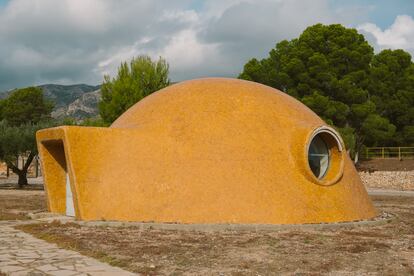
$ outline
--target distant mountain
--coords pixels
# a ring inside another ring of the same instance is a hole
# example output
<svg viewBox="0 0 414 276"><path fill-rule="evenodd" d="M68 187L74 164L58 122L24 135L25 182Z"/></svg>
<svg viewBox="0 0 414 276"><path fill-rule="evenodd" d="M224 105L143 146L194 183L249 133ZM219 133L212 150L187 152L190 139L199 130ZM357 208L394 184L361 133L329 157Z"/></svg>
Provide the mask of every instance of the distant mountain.
<svg viewBox="0 0 414 276"><path fill-rule="evenodd" d="M56 107L66 106L74 101L84 94L90 92L98 90L101 86L93 86L84 84L66 85L46 84L38 86L38 87L42 88L43 92L46 97L55 101Z"/></svg>
<svg viewBox="0 0 414 276"><path fill-rule="evenodd" d="M52 117L57 118L72 117L78 119L82 119L97 116L98 112L97 106L100 99L100 86L93 86L84 84L66 85L47 84L38 86L43 90L45 97L53 101L55 104L54 110L52 112ZM14 90L0 93L0 99L6 97Z"/></svg>

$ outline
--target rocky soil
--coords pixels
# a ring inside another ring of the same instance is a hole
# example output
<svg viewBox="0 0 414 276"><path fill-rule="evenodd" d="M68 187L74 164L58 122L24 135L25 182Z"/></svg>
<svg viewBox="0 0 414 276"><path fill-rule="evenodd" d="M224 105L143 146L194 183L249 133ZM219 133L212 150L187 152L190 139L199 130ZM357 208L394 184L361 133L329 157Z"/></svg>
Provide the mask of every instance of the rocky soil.
<svg viewBox="0 0 414 276"><path fill-rule="evenodd" d="M410 190L414 190L414 159L399 160L397 159L371 159L373 160L361 161L357 166L361 179L367 188L376 189Z"/></svg>
<svg viewBox="0 0 414 276"><path fill-rule="evenodd" d="M362 181L367 188L376 189L382 189L405 190L414 190L414 171L376 171L374 172L359 172Z"/></svg>

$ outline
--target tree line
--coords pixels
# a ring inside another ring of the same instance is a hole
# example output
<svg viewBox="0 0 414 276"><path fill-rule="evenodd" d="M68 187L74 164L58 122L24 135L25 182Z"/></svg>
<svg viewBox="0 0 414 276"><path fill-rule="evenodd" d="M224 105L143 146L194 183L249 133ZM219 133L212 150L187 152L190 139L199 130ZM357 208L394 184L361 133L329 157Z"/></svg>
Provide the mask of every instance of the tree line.
<svg viewBox="0 0 414 276"><path fill-rule="evenodd" d="M326 25L317 24L307 28L299 37L291 40L284 40L276 44L275 48L270 50L269 56L260 60L254 58L246 63L238 78L258 82L278 89L296 98L310 108L329 124L336 128L341 134L351 155L356 155L366 146L414 146L414 66L410 54L402 50L384 50L376 54L365 38L354 29L346 28L339 24ZM132 60L130 64L122 63L115 78L105 77L102 87L102 100L99 107L102 120L109 124L136 102L151 93L169 85L168 72L168 64L162 57L156 62L145 56Z"/></svg>
<svg viewBox="0 0 414 276"><path fill-rule="evenodd" d="M350 29L338 24L328 25L317 24L309 27L297 38L278 42L275 48L270 50L269 56L260 60L253 58L245 64L239 78L257 82L276 88L296 98L309 107L329 124L337 128L346 142L348 148L354 153L359 153L364 146L414 146L414 66L410 54L402 50L384 50L376 54L365 38L354 29Z"/></svg>

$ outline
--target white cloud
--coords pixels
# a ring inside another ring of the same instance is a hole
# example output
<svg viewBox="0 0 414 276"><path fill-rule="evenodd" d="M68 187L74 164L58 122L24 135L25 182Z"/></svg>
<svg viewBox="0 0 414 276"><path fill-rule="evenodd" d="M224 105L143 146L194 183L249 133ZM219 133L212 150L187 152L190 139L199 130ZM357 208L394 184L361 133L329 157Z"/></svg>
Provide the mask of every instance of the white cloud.
<svg viewBox="0 0 414 276"><path fill-rule="evenodd" d="M0 7L0 90L47 82L86 83L95 84L101 82L103 74L114 75L121 61L127 61L140 54L147 54L154 58L162 56L169 62L172 81L178 81L195 77L216 76L237 76L246 61L253 57L264 57L278 41L298 36L307 26L317 23L341 23L349 26L363 16L346 7L339 9L332 6L329 0L216 0L200 1L197 9L192 8L195 0L58 0L12 0L4 7ZM412 33L403 27L412 24L412 18L399 17L390 29L383 31L370 25L363 27L379 37L384 36L389 38L377 41L383 45L392 42L399 47L412 47ZM395 33L401 34L395 38Z"/></svg>
<svg viewBox="0 0 414 276"><path fill-rule="evenodd" d="M414 21L412 17L407 15L398 15L393 23L388 29L382 30L376 25L372 23L366 23L358 26L358 30L373 37L371 39L375 44L375 48L378 50L387 49L385 48L396 49L403 49L409 51L414 56Z"/></svg>
<svg viewBox="0 0 414 276"><path fill-rule="evenodd" d="M175 16L166 12L175 10L182 11L188 0L176 1L172 5L170 1L130 0L17 0L13 0L0 9L0 91L7 89L46 82L60 82L64 81L68 83L81 82L95 84L101 82L104 71L95 70L107 60L114 59L118 56L124 60L132 58L125 50L134 46L138 40L142 45L145 38L157 38L152 40L153 44L149 47L154 50L159 49L159 44L164 46L174 35L188 25L190 21L194 21L194 14L190 12ZM179 23L178 17L187 19ZM158 18L163 18L164 14L164 18L161 23Z"/></svg>
<svg viewBox="0 0 414 276"><path fill-rule="evenodd" d="M163 22L164 21L169 21L176 20L180 22L187 23L194 23L198 21L199 19L198 14L193 10L171 10L167 11L164 11L160 18L159 17L159 21Z"/></svg>
<svg viewBox="0 0 414 276"><path fill-rule="evenodd" d="M212 44L202 44L197 38L196 30L188 29L182 31L172 38L169 44L162 50L160 54L164 57L173 65L179 65L181 70L183 69L187 69L191 70L194 66L198 66L214 55L218 55L216 45Z"/></svg>

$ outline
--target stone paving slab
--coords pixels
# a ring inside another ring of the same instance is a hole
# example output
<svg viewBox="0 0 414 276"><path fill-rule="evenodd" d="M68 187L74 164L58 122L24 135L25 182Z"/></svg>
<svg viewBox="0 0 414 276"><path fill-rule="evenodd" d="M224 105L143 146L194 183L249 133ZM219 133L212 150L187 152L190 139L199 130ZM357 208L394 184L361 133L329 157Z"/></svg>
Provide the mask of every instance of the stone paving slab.
<svg viewBox="0 0 414 276"><path fill-rule="evenodd" d="M58 276L73 275L88 275L92 276L105 275L118 275L122 276L135 275L133 273L117 268L82 255L76 252L59 248L55 245L39 239L13 228L16 223L6 222L0 222L0 271L10 276L27 275L54 275Z"/></svg>

